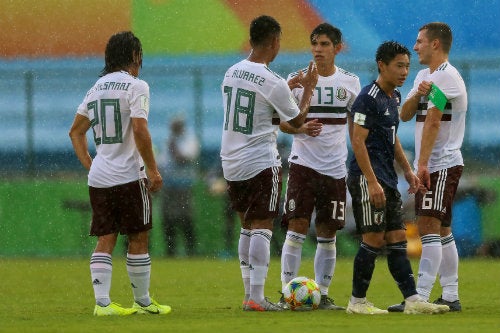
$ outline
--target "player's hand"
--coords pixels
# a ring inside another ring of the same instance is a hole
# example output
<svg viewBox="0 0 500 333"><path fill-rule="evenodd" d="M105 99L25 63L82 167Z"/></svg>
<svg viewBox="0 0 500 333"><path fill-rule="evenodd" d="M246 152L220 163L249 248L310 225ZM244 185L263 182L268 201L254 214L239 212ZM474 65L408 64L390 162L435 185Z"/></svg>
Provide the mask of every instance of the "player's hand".
<svg viewBox="0 0 500 333"><path fill-rule="evenodd" d="M315 89L318 79L318 71L316 65L313 61L310 61L307 73L306 74L301 81L301 83L305 90L307 89L308 90L312 91Z"/></svg>
<svg viewBox="0 0 500 333"><path fill-rule="evenodd" d="M422 96L426 96L430 93L431 89L432 82L428 81L422 81L419 85L417 91L417 95Z"/></svg>
<svg viewBox="0 0 500 333"><path fill-rule="evenodd" d="M424 189L429 190L431 185L430 178L430 174L427 166L420 166L419 164L417 172L418 179L419 177L421 184L426 188Z"/></svg>
<svg viewBox="0 0 500 333"><path fill-rule="evenodd" d="M312 120L305 123L301 126L301 131L305 134L310 135L308 136L314 137L318 136L321 133L323 124L317 119Z"/></svg>
<svg viewBox="0 0 500 333"><path fill-rule="evenodd" d="M301 82L303 79L304 75L301 69L296 76L291 79L287 82L290 90L292 90L296 88L301 88L303 87L301 83Z"/></svg>
<svg viewBox="0 0 500 333"><path fill-rule="evenodd" d="M409 195L410 194L414 194L421 190L421 184L420 179L416 176L414 172L410 171L406 172L405 172L404 176L410 186L408 190Z"/></svg>
<svg viewBox="0 0 500 333"><path fill-rule="evenodd" d="M161 175L158 170L152 170L146 169L146 171L148 179L148 188L150 192L156 192L160 190L163 184L162 176Z"/></svg>
<svg viewBox="0 0 500 333"><path fill-rule="evenodd" d="M374 207L379 209L385 207L386 203L386 199L382 186L377 182L370 182L372 183L368 183L368 187L369 195L370 202Z"/></svg>

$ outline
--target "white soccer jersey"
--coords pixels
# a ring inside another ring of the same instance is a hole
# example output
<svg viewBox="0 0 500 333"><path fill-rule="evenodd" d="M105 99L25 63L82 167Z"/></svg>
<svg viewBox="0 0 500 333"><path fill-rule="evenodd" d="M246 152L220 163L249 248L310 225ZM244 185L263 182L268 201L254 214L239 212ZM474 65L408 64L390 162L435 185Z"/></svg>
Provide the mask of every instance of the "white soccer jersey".
<svg viewBox="0 0 500 333"><path fill-rule="evenodd" d="M269 69L266 65L243 60L229 68L225 75L222 85L223 106L225 111L220 155L225 179L232 181L239 181L252 178L263 170L273 166L281 166L281 162L277 148L277 138L278 126L272 124L273 114L277 113L282 121L287 121L296 117L300 112L286 81Z"/></svg>
<svg viewBox="0 0 500 333"><path fill-rule="evenodd" d="M88 177L88 185L93 187L102 188L110 187L131 182L146 177L144 163L136 147L132 130L131 118L143 118L147 119L149 111L149 87L146 82L132 76L124 71L110 73L101 77L89 91L76 111L90 120L94 135L94 141L96 145L96 155L92 163Z"/></svg>
<svg viewBox="0 0 500 333"><path fill-rule="evenodd" d="M297 164L313 169L319 173L339 179L346 176L346 161L348 154L346 141L347 115L361 89L359 78L355 75L335 66L335 71L333 75L327 77L319 76L306 121L317 119L324 124L321 133L316 137L312 137L306 134L294 134L291 151L288 161ZM304 88L295 88L292 93L298 101L302 98ZM288 80L297 75L296 72L289 75Z"/></svg>
<svg viewBox="0 0 500 333"><path fill-rule="evenodd" d="M408 93L408 98L415 94L418 88L419 83L423 81L432 81L445 95L448 101L443 112L439 132L434 145L428 164L429 172L433 172L459 165L463 165L463 159L460 151L464 136L465 128L465 122L467 107L467 94L465 84L457 69L448 62L441 64L431 75L429 68L419 71L415 79L413 89ZM426 96L421 98L416 115L415 142L415 155L414 166L417 170L421 144L423 127L427 110L435 106Z"/></svg>

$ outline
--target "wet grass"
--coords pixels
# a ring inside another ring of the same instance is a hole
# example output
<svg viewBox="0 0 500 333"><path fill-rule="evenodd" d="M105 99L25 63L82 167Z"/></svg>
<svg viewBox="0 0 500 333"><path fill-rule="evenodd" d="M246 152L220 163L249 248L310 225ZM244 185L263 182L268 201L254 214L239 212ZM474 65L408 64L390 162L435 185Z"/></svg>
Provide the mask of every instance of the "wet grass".
<svg viewBox="0 0 500 333"><path fill-rule="evenodd" d="M2 301L0 316L0 332L218 332L343 332L432 332L444 330L455 333L466 332L500 332L500 290L498 286L500 260L477 259L463 260L460 266L460 294L464 312L430 316L410 316L402 314L391 314L384 316L359 316L338 312L317 311L306 313L285 312L281 313L249 313L241 311L242 287L237 259L168 259L153 257L151 293L157 300L172 306L173 312L166 316L142 316L98 318L92 315L94 301L87 259L10 259L0 256L0 294ZM401 296L387 270L385 258L379 258L368 296L380 308L401 301ZM338 304L346 305L350 292L352 269L352 259L343 258L339 260L330 293ZM129 306L133 301L123 258L117 254L114 258L113 280L111 294L113 301ZM276 301L280 287L278 259L272 259L265 293ZM312 259L306 259L302 266L302 275L312 276ZM436 290L432 297L440 296ZM415 270L418 262L413 262Z"/></svg>

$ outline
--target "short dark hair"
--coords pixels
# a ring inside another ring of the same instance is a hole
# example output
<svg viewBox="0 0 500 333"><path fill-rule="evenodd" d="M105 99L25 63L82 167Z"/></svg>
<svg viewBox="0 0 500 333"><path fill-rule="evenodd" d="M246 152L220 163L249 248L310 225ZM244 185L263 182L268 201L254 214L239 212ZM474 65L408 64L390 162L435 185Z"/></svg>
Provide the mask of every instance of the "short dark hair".
<svg viewBox="0 0 500 333"><path fill-rule="evenodd" d="M261 46L267 42L271 38L277 36L281 34L281 27L277 20L270 16L263 15L256 18L251 22L250 27L250 42L251 46Z"/></svg>
<svg viewBox="0 0 500 333"><path fill-rule="evenodd" d="M111 36L106 46L105 53L105 66L101 72L101 76L117 71L125 69L134 61L133 57L134 53L142 58L142 46L140 40L130 31L122 31Z"/></svg>
<svg viewBox="0 0 500 333"><path fill-rule="evenodd" d="M451 29L446 23L440 22L433 22L423 25L418 31L426 30L426 37L430 40L438 39L440 42L443 50L447 55L450 51L451 47L453 38Z"/></svg>
<svg viewBox="0 0 500 333"><path fill-rule="evenodd" d="M312 42L314 37L318 35L326 35L334 45L336 45L342 43L342 32L336 27L330 24L325 22L318 25L312 32L310 36L310 41Z"/></svg>
<svg viewBox="0 0 500 333"><path fill-rule="evenodd" d="M402 54L406 54L411 59L411 53L407 47L395 41L386 41L381 44L377 49L376 54L376 62L381 61L387 64L394 59L397 55Z"/></svg>

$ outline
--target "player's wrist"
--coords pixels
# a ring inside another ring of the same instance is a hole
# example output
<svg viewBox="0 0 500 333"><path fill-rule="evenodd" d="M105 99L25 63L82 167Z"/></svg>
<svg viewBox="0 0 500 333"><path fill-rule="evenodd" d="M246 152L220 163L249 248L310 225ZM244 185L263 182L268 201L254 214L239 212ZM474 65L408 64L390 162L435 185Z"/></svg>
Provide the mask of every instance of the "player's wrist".
<svg viewBox="0 0 500 333"><path fill-rule="evenodd" d="M421 170L427 170L428 168L427 163L419 163L418 165L418 169Z"/></svg>

